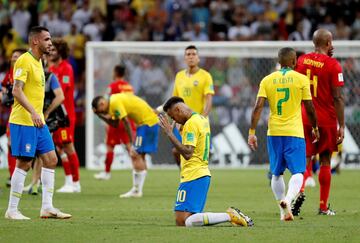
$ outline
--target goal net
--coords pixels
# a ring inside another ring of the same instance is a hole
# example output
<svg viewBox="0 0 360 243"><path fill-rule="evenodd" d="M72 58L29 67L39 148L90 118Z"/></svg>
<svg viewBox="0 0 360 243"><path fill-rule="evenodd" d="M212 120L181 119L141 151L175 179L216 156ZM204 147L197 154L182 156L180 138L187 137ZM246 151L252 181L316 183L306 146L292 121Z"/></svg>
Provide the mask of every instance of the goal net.
<svg viewBox="0 0 360 243"><path fill-rule="evenodd" d="M216 93L213 100L213 107L210 117L212 132L212 152L210 164L214 167L236 167L259 166L268 164L266 145L266 122L269 111L265 107L257 131L259 143L259 149L255 152L251 152L246 143L252 107L255 101L259 83L264 76L275 70L277 63L276 59L278 50L286 46L294 47L297 51L312 52L313 46L311 42L207 42L205 43L194 43L198 48L201 61L200 66L210 72L213 78ZM143 98L154 108L161 104L171 96L176 72L184 68L184 48L191 44L187 42L88 42L86 48L86 166L90 169L103 169L106 150L104 142L105 134L105 124L92 113L91 104L93 97L104 94L112 79L112 70L115 65L121 64L127 67L126 78L134 88L137 95ZM348 41L334 42L335 56L342 64L345 82L344 94L346 103L345 111L347 128L341 154L334 156L334 160L339 159L345 165L350 166L359 162L360 124L360 42ZM150 166L174 165L169 142L161 132L159 143L159 151L147 159ZM113 168L127 168L131 166L129 157L123 147L117 146L115 150L115 157Z"/></svg>

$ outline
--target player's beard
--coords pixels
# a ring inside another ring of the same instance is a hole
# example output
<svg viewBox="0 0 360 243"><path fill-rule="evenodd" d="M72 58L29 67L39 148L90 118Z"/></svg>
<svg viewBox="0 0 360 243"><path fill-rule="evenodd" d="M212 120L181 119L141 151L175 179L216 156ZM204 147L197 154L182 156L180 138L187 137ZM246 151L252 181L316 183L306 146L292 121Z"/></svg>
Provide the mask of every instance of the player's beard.
<svg viewBox="0 0 360 243"><path fill-rule="evenodd" d="M44 46L40 46L40 48L39 48L42 53L42 54L49 55L50 53L49 48L47 48Z"/></svg>

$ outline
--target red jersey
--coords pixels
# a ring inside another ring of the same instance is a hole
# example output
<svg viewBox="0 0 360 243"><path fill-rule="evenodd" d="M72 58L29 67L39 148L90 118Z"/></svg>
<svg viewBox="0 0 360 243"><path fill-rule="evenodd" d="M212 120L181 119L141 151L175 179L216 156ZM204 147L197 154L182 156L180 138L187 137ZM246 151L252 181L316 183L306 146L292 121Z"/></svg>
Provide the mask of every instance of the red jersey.
<svg viewBox="0 0 360 243"><path fill-rule="evenodd" d="M67 60L64 60L60 62L58 66L53 65L48 69L56 75L61 85L65 98L64 102L63 102L66 110L71 121L75 121L75 112L74 91L74 74L73 69L71 65Z"/></svg>
<svg viewBox="0 0 360 243"><path fill-rule="evenodd" d="M108 94L110 95L118 93L129 92L134 93L133 87L127 82L124 80L123 80L119 79L121 80L116 80L110 84L109 83L108 90Z"/></svg>
<svg viewBox="0 0 360 243"><path fill-rule="evenodd" d="M14 83L13 76L13 69L11 66L9 70L5 75L4 78L1 84L2 84L3 87L7 87L8 85L12 85Z"/></svg>
<svg viewBox="0 0 360 243"><path fill-rule="evenodd" d="M336 59L323 54L315 53L309 53L299 57L297 63L296 71L297 71L307 76L310 80L311 91L312 97L318 120L318 126L337 126L337 119L332 92L333 87L339 87L344 85L344 80L341 65ZM303 123L306 125L310 125L306 113L304 106L303 105L302 110Z"/></svg>

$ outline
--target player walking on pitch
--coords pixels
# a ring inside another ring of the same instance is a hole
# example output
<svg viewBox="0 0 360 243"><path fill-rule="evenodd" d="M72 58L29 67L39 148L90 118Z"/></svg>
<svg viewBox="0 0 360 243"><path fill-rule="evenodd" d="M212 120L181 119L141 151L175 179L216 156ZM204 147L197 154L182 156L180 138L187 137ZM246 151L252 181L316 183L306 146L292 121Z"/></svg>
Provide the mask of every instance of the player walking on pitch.
<svg viewBox="0 0 360 243"><path fill-rule="evenodd" d="M163 113L159 115L160 121L160 125L175 147L180 154L181 161L180 184L178 189L175 207L175 211L176 225L189 227L194 226L201 226L212 225L226 222L230 222L234 225L241 226L252 226L253 222L249 217L245 215L238 209L232 207L228 209L226 213L203 213L203 211L206 201L211 176L208 166L208 161L210 145L210 127L208 119L201 115L192 111L184 102L182 98L176 96L169 99L164 106L164 111L176 122L183 125L182 134L182 143L177 139L173 133L173 127Z"/></svg>
<svg viewBox="0 0 360 243"><path fill-rule="evenodd" d="M257 97L256 103L251 116L251 126L249 130L248 143L251 149L257 150L257 138L255 134L255 130L265 103L267 99L270 107L270 115L268 123L267 142L267 146L270 163L270 170L272 174L271 187L280 209L280 219L287 221L293 220L293 216L290 207L291 203L299 192L303 181L303 175L306 166L304 134L301 115L301 103L303 102L305 108L315 137L316 142L319 138L319 133L315 111L311 99L309 79L305 76L292 70L296 64L296 54L294 49L286 47L279 50L278 56L281 69L272 73L264 78L261 82ZM285 186L283 174L287 167L292 175L289 181L287 193L285 197Z"/></svg>
<svg viewBox="0 0 360 243"><path fill-rule="evenodd" d="M70 214L63 213L58 209L54 208L53 203L53 197L55 174L55 169L57 162L57 157L54 148L54 144L48 128L45 124L43 109L45 90L45 76L41 60L41 56L48 53L52 45L50 33L45 27L32 27L29 33L29 44L31 49L27 52L19 57L14 66L14 81L13 94L15 99L10 118L10 131L12 151L12 155L17 157L17 166L12 176L8 209L5 214L5 218L17 220L25 220L30 219L22 214L18 209L18 205L21 197L27 172L31 168L31 163L35 156L39 155L43 162L43 166L41 171L42 191L42 205L40 213L40 218L71 218Z"/></svg>
<svg viewBox="0 0 360 243"><path fill-rule="evenodd" d="M296 71L308 76L311 86L312 97L318 120L321 139L318 143L312 143L311 134L311 126L303 111L304 133L305 133L307 162L309 163L312 156L319 154L320 162L320 171L318 176L320 187L320 194L319 215L335 215L335 211L331 210L328 205L331 182L331 157L333 152L338 150L338 145L344 140L344 129L345 125L344 116L344 100L342 92L342 86L344 86L344 80L341 66L335 58L332 58L333 53L332 36L331 32L325 29L319 29L313 33L313 41L315 48L314 52L303 55L299 57ZM294 214L298 215L303 201L305 200L305 195L301 193L294 204L293 209ZM305 173L304 181L309 176Z"/></svg>

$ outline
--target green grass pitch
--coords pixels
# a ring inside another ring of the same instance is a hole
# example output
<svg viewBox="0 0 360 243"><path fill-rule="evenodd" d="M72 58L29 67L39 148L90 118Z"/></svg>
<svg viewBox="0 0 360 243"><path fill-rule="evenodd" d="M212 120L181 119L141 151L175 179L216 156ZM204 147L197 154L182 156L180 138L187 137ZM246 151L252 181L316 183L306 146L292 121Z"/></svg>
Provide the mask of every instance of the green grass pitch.
<svg viewBox="0 0 360 243"><path fill-rule="evenodd" d="M21 211L27 216L32 217L31 221L20 222L10 221L3 218L7 206L9 190L3 186L7 174L7 170L0 170L1 191L0 195L0 242L154 242L336 242L360 242L360 170L345 170L339 175L334 176L332 181L331 206L337 211L337 215L333 217L317 215L319 187L307 188L307 199L303 207L301 218L296 218L295 222L280 222L279 213L267 179L265 170L214 170L206 207L206 211L213 212L224 212L228 206L236 206L254 219L255 226L251 228L232 227L229 223L210 227L188 228L174 226L173 206L178 182L178 170L149 170L144 190L144 197L139 199L119 199L119 194L127 191L131 186L131 171L114 171L110 181L96 181L93 177L94 172L81 170L82 194L55 194L54 201L55 206L74 215L71 220L43 220L38 217L41 203L41 197L24 194L20 206ZM59 167L56 178L56 189L63 184L63 172ZM29 174L27 180L31 179Z"/></svg>

